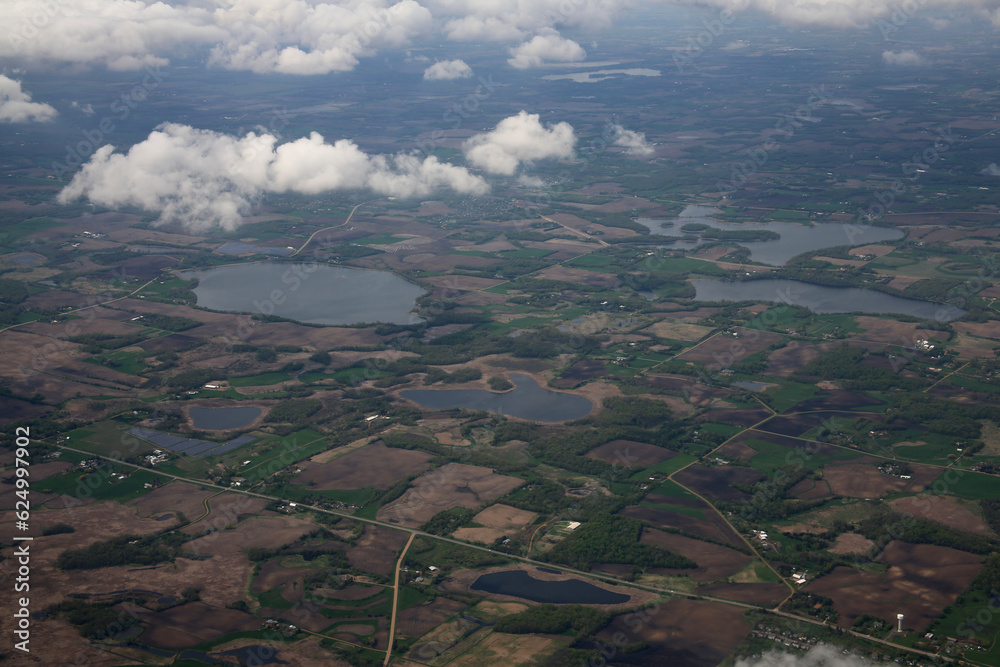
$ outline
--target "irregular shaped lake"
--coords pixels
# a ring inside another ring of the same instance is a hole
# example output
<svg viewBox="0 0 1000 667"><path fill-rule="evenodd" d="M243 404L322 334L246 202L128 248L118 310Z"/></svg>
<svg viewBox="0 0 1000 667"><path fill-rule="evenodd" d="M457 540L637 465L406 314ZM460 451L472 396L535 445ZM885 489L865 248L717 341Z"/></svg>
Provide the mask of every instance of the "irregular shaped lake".
<svg viewBox="0 0 1000 667"><path fill-rule="evenodd" d="M245 407L208 408L191 407L189 411L194 427L198 429L209 430L225 430L244 427L253 422L261 413L261 408L247 406Z"/></svg>
<svg viewBox="0 0 1000 667"><path fill-rule="evenodd" d="M558 422L576 419L586 416L593 408L593 403L588 399L576 395L551 391L539 386L530 376L512 373L510 377L516 388L504 393L495 393L483 390L458 389L454 390L407 390L400 392L401 396L426 408L443 410L457 408L488 411L540 422Z"/></svg>
<svg viewBox="0 0 1000 667"><path fill-rule="evenodd" d="M767 279L733 282L706 279L690 281L696 291L695 300L712 302L731 301L755 301L778 302L805 307L817 314L850 313L855 312L873 314L903 314L927 320L949 322L963 315L968 311L952 306L899 297L874 290L862 288L831 287L784 279Z"/></svg>
<svg viewBox="0 0 1000 667"><path fill-rule="evenodd" d="M695 223L703 224L713 229L738 232L755 231L775 232L780 238L771 240L749 241L728 241L749 250L750 258L754 261L773 266L783 266L792 258L802 253L839 246L855 246L903 238L904 232L891 228L838 223L819 223L807 225L783 222L755 223L727 223L718 221L709 216L721 210L711 207L689 205L681 212L678 218L667 220L648 218L636 218L637 222L647 227L654 234L669 237L680 238L696 234L682 229L684 225ZM688 250L716 240L704 239L678 241L669 247Z"/></svg>
<svg viewBox="0 0 1000 667"><path fill-rule="evenodd" d="M219 267L205 270L184 271L179 274L184 279L198 279L200 284L194 289L199 307L228 312L247 312L278 316L306 323L328 325L342 325L373 322L404 324L419 323L422 319L411 313L417 298L426 293L424 289L390 272L313 264L267 262Z"/></svg>
<svg viewBox="0 0 1000 667"><path fill-rule="evenodd" d="M513 570L492 573L480 576L471 586L471 590L481 590L491 593L518 597L541 603L560 604L617 604L629 601L630 596L603 589L582 580L574 579L559 581L548 581L535 579L523 570Z"/></svg>

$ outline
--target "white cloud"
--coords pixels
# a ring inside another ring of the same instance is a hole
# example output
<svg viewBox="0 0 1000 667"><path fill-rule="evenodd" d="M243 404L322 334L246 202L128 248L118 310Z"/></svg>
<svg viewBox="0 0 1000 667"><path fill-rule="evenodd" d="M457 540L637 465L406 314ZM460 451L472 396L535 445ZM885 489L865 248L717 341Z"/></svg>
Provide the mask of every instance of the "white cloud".
<svg viewBox="0 0 1000 667"><path fill-rule="evenodd" d="M735 667L873 667L877 664L856 655L849 653L845 655L841 650L829 645L819 644L811 648L805 655L773 651L751 659L741 659L736 661Z"/></svg>
<svg viewBox="0 0 1000 667"><path fill-rule="evenodd" d="M212 10L185 5L173 6L161 2L94 0L15 0L4 3L5 39L0 40L0 58L45 63L75 63L104 66L112 70L131 70L166 64L167 60L158 54L192 43L210 43L226 39L225 31L213 25Z"/></svg>
<svg viewBox="0 0 1000 667"><path fill-rule="evenodd" d="M903 8L910 6L897 0L695 0L698 4L729 9L734 12L749 9L757 10L773 16L783 23L794 25L820 25L839 28L861 28L876 24L881 20L889 20L894 12L909 16ZM973 13L995 10L1000 4L1000 0L921 0L915 4L923 9L942 8ZM996 15L994 20L1000 25L1000 15Z"/></svg>
<svg viewBox="0 0 1000 667"><path fill-rule="evenodd" d="M447 61L440 61L429 67L424 72L423 79L428 80L449 80L461 78L470 78L473 74L471 67L461 60L451 60Z"/></svg>
<svg viewBox="0 0 1000 667"><path fill-rule="evenodd" d="M52 120L59 113L49 104L31 102L31 95L21 89L21 82L0 74L0 122L9 122L13 123L30 121L41 122Z"/></svg>
<svg viewBox="0 0 1000 667"><path fill-rule="evenodd" d="M11 65L59 66L69 63L123 71L166 65L175 53L210 51L209 65L236 70L307 75L352 70L361 59L387 48L405 48L418 39L442 35L450 40L520 43L511 53L511 65L526 68L548 61L573 62L586 56L582 46L558 33L565 28L587 31L607 29L619 15L639 4L637 0L168 0L3 0L5 39L0 40L0 59ZM757 10L787 24L862 27L892 20L901 0L654 0L674 4L699 4L714 9ZM991 20L1000 28L1000 0L920 0L922 9L936 8Z"/></svg>
<svg viewBox="0 0 1000 667"><path fill-rule="evenodd" d="M518 185L531 189L541 189L546 186L546 182L541 177L525 175L523 174L518 177L517 181Z"/></svg>
<svg viewBox="0 0 1000 667"><path fill-rule="evenodd" d="M343 189L369 189L381 195L423 196L444 188L461 193L480 195L488 191L487 183L464 168L441 162L432 156L422 160L412 155L367 155L352 142L344 139L328 144L318 133L279 145L277 137L264 133L237 137L177 124L164 124L126 153L116 153L110 144L99 148L57 197L63 203L85 197L97 204L112 207L131 205L160 213L162 222L180 222L191 229L203 229L218 224L230 230L240 224L241 216L249 211L252 201L265 192L294 192L310 194Z"/></svg>
<svg viewBox="0 0 1000 667"><path fill-rule="evenodd" d="M617 14L634 0L325 0L180 0L173 2L147 0L6 0L3 7L7 38L0 41L0 57L9 62L52 66L72 63L124 71L166 65L173 54L194 48L210 49L209 64L233 70L306 75L352 70L360 59L385 48L405 48L417 39L443 33L450 40L517 41L543 34L551 50L557 46L575 52L583 50L567 39L555 46L558 27L593 29L609 27Z"/></svg>
<svg viewBox="0 0 1000 667"><path fill-rule="evenodd" d="M506 62L514 68L523 69L540 66L546 62L577 62L586 59L586 51L575 41L564 38L553 29L547 29L525 42L510 50L511 58Z"/></svg>
<svg viewBox="0 0 1000 667"><path fill-rule="evenodd" d="M749 47L750 45L748 41L742 40L737 40L730 42L720 49L727 51L741 50Z"/></svg>
<svg viewBox="0 0 1000 667"><path fill-rule="evenodd" d="M81 104L77 101L73 101L71 104L71 108L75 109L80 111L86 115L93 115L95 111L90 103Z"/></svg>
<svg viewBox="0 0 1000 667"><path fill-rule="evenodd" d="M444 26L445 36L454 41L510 41L522 39L546 29L569 27L597 30L609 27L617 15L637 3L631 0L427 0L427 5L433 9L435 16L448 17Z"/></svg>
<svg viewBox="0 0 1000 667"><path fill-rule="evenodd" d="M925 63L925 59L916 52L912 50L905 50L897 52L887 50L882 53L882 59L885 64L897 66L918 66Z"/></svg>
<svg viewBox="0 0 1000 667"><path fill-rule="evenodd" d="M545 127L541 124L539 114L529 114L523 110L516 115L504 119L491 131L470 137L463 146L467 160L472 164L491 173L513 175L521 163L548 158L568 158L572 156L576 139L572 126L565 122Z"/></svg>
<svg viewBox="0 0 1000 667"><path fill-rule="evenodd" d="M612 141L613 145L625 148L628 154L637 155L648 155L654 152L653 148L646 140L644 133L628 130L619 124L615 124L610 127Z"/></svg>
<svg viewBox="0 0 1000 667"><path fill-rule="evenodd" d="M402 0L392 5L376 0L337 4L310 2L306 0L240 0L214 12L214 20L228 35L223 43L213 48L210 63L230 69L305 75L351 70L357 65L359 57L373 55L379 47L405 47L416 37L430 34L433 20L429 10L413 0Z"/></svg>

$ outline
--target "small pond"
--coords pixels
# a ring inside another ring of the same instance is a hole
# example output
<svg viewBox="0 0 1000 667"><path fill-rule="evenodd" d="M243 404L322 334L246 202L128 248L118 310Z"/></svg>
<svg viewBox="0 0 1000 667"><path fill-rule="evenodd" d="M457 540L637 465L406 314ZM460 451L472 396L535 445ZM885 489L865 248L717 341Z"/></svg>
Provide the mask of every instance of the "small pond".
<svg viewBox="0 0 1000 667"><path fill-rule="evenodd" d="M589 399L572 394L551 391L540 386L528 375L514 373L509 376L516 388L502 394L476 389L439 390L435 389L407 390L400 392L401 397L415 402L426 408L440 410L459 408L488 411L540 422L559 422L582 418L591 412L594 406Z"/></svg>
<svg viewBox="0 0 1000 667"><path fill-rule="evenodd" d="M523 570L510 570L481 575L471 587L472 590L480 590L495 594L514 596L541 603L558 604L617 604L629 601L630 596L613 592L579 579L572 579L560 581L548 581L535 579Z"/></svg>

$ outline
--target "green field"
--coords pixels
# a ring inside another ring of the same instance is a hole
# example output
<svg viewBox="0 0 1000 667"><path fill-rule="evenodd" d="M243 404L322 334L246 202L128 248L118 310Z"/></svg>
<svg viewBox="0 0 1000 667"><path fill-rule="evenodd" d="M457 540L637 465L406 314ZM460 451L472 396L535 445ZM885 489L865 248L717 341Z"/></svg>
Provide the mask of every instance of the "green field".
<svg viewBox="0 0 1000 667"><path fill-rule="evenodd" d="M230 385L234 387L266 386L276 384L290 380L291 376L288 373L275 371L252 376L232 378L229 381Z"/></svg>

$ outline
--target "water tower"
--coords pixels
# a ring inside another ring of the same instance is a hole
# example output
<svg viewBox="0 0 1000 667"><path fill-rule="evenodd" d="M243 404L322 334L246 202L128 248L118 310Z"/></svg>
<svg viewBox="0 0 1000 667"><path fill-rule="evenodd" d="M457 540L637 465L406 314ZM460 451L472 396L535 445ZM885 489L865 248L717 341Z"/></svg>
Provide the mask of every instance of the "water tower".
<svg viewBox="0 0 1000 667"><path fill-rule="evenodd" d="M902 623L904 618L904 614L898 612L897 616L898 626L897 630L901 633L903 632Z"/></svg>

